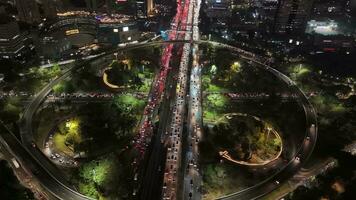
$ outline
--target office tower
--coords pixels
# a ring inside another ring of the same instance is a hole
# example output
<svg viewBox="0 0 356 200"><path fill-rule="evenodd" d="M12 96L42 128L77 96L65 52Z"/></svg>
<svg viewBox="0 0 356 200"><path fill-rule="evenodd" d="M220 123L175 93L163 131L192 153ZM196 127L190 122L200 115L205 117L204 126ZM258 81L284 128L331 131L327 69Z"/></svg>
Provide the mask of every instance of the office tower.
<svg viewBox="0 0 356 200"><path fill-rule="evenodd" d="M31 24L33 23L37 23L41 20L39 11L38 6L35 0L16 0L15 2L18 13L18 17L20 21L23 21Z"/></svg>
<svg viewBox="0 0 356 200"><path fill-rule="evenodd" d="M107 13L111 13L113 9L113 5L116 0L105 0L106 7L106 11Z"/></svg>
<svg viewBox="0 0 356 200"><path fill-rule="evenodd" d="M147 13L148 15L147 11L146 2L145 0L137 0L136 3L136 17L139 18L147 18Z"/></svg>
<svg viewBox="0 0 356 200"><path fill-rule="evenodd" d="M97 10L98 6L97 4L97 0L86 0L86 6L88 10L93 11Z"/></svg>
<svg viewBox="0 0 356 200"><path fill-rule="evenodd" d="M19 27L16 21L9 17L5 15L1 15L0 18L0 58L5 59L11 59L19 57L21 57L22 53L25 48L25 39L26 39L20 32Z"/></svg>
<svg viewBox="0 0 356 200"><path fill-rule="evenodd" d="M147 2L146 1L147 5L147 14L150 14L153 10L154 5L153 0L146 0Z"/></svg>
<svg viewBox="0 0 356 200"><path fill-rule="evenodd" d="M306 24L307 21L312 9L313 0L280 0L279 3L277 12L275 20L274 31L275 33L284 34L297 34L302 32L305 30Z"/></svg>
<svg viewBox="0 0 356 200"><path fill-rule="evenodd" d="M328 19L351 23L351 15L350 0L315 0L313 8L312 17L317 20L323 20Z"/></svg>
<svg viewBox="0 0 356 200"><path fill-rule="evenodd" d="M61 0L42 0L42 7L45 17L50 18L55 18L57 16L57 12L61 10Z"/></svg>

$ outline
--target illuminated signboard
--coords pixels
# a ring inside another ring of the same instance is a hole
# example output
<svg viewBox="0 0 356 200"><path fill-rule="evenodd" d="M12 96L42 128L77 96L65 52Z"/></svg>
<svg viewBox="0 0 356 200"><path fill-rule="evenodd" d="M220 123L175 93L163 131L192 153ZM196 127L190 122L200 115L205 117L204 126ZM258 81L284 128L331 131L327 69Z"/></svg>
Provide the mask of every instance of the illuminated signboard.
<svg viewBox="0 0 356 200"><path fill-rule="evenodd" d="M127 0L116 0L116 4L117 3L127 2Z"/></svg>
<svg viewBox="0 0 356 200"><path fill-rule="evenodd" d="M129 31L129 27L123 27L123 32L125 32Z"/></svg>
<svg viewBox="0 0 356 200"><path fill-rule="evenodd" d="M79 30L77 29L71 29L73 30L68 30L64 33L67 35L71 35L80 33L79 32Z"/></svg>

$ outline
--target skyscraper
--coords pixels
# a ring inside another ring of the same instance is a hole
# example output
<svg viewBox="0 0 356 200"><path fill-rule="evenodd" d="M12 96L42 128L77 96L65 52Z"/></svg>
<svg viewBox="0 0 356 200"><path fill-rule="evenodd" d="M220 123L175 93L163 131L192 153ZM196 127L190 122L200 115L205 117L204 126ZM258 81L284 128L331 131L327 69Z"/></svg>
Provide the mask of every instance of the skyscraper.
<svg viewBox="0 0 356 200"><path fill-rule="evenodd" d="M7 59L13 59L21 56L25 48L25 42L26 38L20 33L19 27L16 21L5 15L0 15L0 58Z"/></svg>
<svg viewBox="0 0 356 200"><path fill-rule="evenodd" d="M153 5L153 0L146 0L147 2L147 14L149 14L153 11L154 3Z"/></svg>
<svg viewBox="0 0 356 200"><path fill-rule="evenodd" d="M147 14L147 10L146 1L144 0L137 0L136 3L136 17L139 18L146 18L148 13Z"/></svg>
<svg viewBox="0 0 356 200"><path fill-rule="evenodd" d="M97 0L86 0L86 5L88 10L93 11L97 10L98 6L97 4Z"/></svg>
<svg viewBox="0 0 356 200"><path fill-rule="evenodd" d="M275 33L284 34L296 34L304 31L306 26L307 19L311 12L312 8L313 0L280 0L279 3L277 13L276 15L274 29Z"/></svg>
<svg viewBox="0 0 356 200"><path fill-rule="evenodd" d="M57 11L61 10L62 4L61 0L42 0L42 8L44 12L45 17L49 18L53 18L56 17L57 13Z"/></svg>
<svg viewBox="0 0 356 200"><path fill-rule="evenodd" d="M139 18L147 18L148 15L153 12L154 5L153 0L136 0L136 16Z"/></svg>
<svg viewBox="0 0 356 200"><path fill-rule="evenodd" d="M35 0L15 0L16 6L18 13L18 17L20 21L23 21L31 24L34 23L40 22L41 18L40 17L39 9Z"/></svg>

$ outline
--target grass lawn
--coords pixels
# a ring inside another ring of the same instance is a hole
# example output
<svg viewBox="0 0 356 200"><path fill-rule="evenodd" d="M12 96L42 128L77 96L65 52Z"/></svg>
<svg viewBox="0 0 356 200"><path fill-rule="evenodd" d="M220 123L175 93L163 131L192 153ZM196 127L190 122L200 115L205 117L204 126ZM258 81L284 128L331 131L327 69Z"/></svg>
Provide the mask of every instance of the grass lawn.
<svg viewBox="0 0 356 200"><path fill-rule="evenodd" d="M74 146L77 144L81 143L82 141L80 130L80 123L81 123L79 118L72 118L62 122L58 125L59 132L55 133L53 139L54 147L61 152L65 153L68 155L73 156L74 152Z"/></svg>
<svg viewBox="0 0 356 200"><path fill-rule="evenodd" d="M71 149L67 146L66 147L65 141L66 143L66 136L59 133L55 133L53 137L53 143L56 150L57 148L57 150L66 154L70 156L73 156L74 154L73 150Z"/></svg>

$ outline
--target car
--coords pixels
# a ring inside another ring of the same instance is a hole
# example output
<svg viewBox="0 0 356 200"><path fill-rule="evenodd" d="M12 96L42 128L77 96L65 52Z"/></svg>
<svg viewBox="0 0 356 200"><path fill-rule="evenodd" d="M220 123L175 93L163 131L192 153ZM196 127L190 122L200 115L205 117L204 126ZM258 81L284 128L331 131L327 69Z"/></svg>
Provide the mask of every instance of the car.
<svg viewBox="0 0 356 200"><path fill-rule="evenodd" d="M297 157L295 157L295 159L298 163L300 160L300 159L297 155Z"/></svg>

